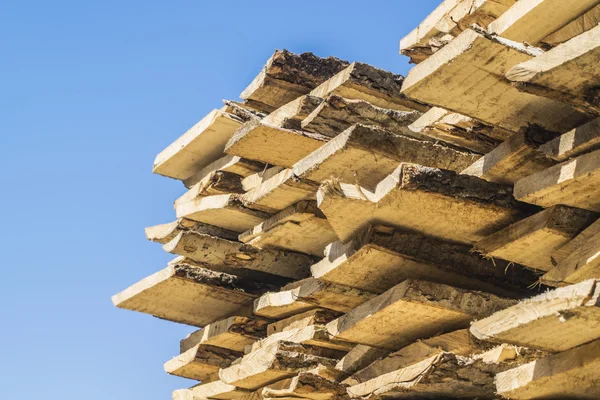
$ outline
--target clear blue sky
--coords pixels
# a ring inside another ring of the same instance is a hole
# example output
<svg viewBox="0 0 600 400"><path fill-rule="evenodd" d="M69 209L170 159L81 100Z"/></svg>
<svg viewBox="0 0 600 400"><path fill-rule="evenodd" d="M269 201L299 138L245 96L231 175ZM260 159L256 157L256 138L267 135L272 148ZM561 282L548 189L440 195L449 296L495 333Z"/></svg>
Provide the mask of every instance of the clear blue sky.
<svg viewBox="0 0 600 400"><path fill-rule="evenodd" d="M172 201L185 191L179 182L150 174L155 155L226 98L235 99L276 48L366 62L405 75L410 66L398 52L398 42L438 4L440 0L302 1L128 1L4 0L0 6L0 207L2 239L0 287L0 399L89 400L169 400L173 389L188 387L194 382L166 375L161 364L178 353L178 341L194 329L112 307L110 296L165 266L170 257L159 246L145 241L143 227L173 220Z"/></svg>

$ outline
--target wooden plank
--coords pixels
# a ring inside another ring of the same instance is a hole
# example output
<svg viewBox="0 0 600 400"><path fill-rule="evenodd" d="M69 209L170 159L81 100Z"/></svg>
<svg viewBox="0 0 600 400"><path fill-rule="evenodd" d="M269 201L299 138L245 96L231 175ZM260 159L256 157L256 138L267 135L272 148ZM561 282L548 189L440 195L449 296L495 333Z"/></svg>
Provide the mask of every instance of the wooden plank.
<svg viewBox="0 0 600 400"><path fill-rule="evenodd" d="M187 179L202 168L222 157L226 143L244 121L235 116L218 110L214 110L205 117L169 146L158 154L154 162L153 173L181 180Z"/></svg>
<svg viewBox="0 0 600 400"><path fill-rule="evenodd" d="M596 150L531 175L516 182L514 189L514 196L521 201L538 205L544 207L548 207L559 204L586 209L592 211L600 212L600 150Z"/></svg>
<svg viewBox="0 0 600 400"><path fill-rule="evenodd" d="M498 373L516 366L531 359L530 356L522 354L520 349L505 347L500 349L472 355L467 357L458 355L451 352L443 352L403 368L379 376L369 381L348 388L349 395L354 398L375 399L453 398L480 398L489 399L496 398L494 376Z"/></svg>
<svg viewBox="0 0 600 400"><path fill-rule="evenodd" d="M321 58L309 53L295 54L285 50L277 50L269 59L259 74L239 96L262 111L270 112L303 95L348 66L347 62L333 57Z"/></svg>
<svg viewBox="0 0 600 400"><path fill-rule="evenodd" d="M268 321L260 318L255 318L240 316L234 316L212 323L190 334L184 339L180 341L180 353L184 353L190 349L200 344L205 345L215 346L239 352L243 352L246 346L266 336L267 331Z"/></svg>
<svg viewBox="0 0 600 400"><path fill-rule="evenodd" d="M496 388L498 393L505 398L516 399L549 399L553 398L586 399L598 398L600 394L600 377L597 372L600 367L600 340L561 353L555 354L497 374L496 379Z"/></svg>
<svg viewBox="0 0 600 400"><path fill-rule="evenodd" d="M208 235L191 232L182 232L174 239L163 246L164 251L190 258L206 265L218 266L223 265L236 268L253 270L294 279L301 279L309 276L309 267L314 262L312 258L304 254L268 249L259 249L253 246Z"/></svg>
<svg viewBox="0 0 600 400"><path fill-rule="evenodd" d="M198 344L170 360L164 364L164 370L169 374L185 378L201 381L213 380L218 379L218 372L220 368L225 368L238 358L243 355L243 353L224 348L207 345Z"/></svg>
<svg viewBox="0 0 600 400"><path fill-rule="evenodd" d="M232 315L246 306L252 304L253 300L269 290L269 285L241 279L235 276L205 269L180 265L169 265L168 267L144 279L112 297L112 301L115 306L121 308L149 314L165 320L196 326L203 326Z"/></svg>
<svg viewBox="0 0 600 400"><path fill-rule="evenodd" d="M412 63L420 63L461 32L474 24L485 28L514 4L517 0L445 0L415 29L400 41L400 53L409 57Z"/></svg>
<svg viewBox="0 0 600 400"><path fill-rule="evenodd" d="M369 346L361 345L355 345L336 365L336 369L348 373L354 373L367 367L371 364L379 359L386 357L390 352L387 350ZM349 377L341 382L350 385L352 384Z"/></svg>
<svg viewBox="0 0 600 400"><path fill-rule="evenodd" d="M594 7L599 4L599 0L574 0L567 2L559 0L521 0L516 3L496 20L489 25L488 30L491 34L499 35L507 39L519 42L524 42L532 44L537 44L549 35L557 31L572 21L590 10Z"/></svg>
<svg viewBox="0 0 600 400"><path fill-rule="evenodd" d="M264 170L251 175L247 177L242 180L242 186L245 191L249 191L257 187L261 184L267 180L271 178L280 172L285 169L283 167L279 167L275 166L277 167L272 167Z"/></svg>
<svg viewBox="0 0 600 400"><path fill-rule="evenodd" d="M535 125L531 125L522 129L492 151L485 155L460 173L475 176L489 181L507 184L513 184L520 179L555 165L556 161L546 157L539 147L558 135Z"/></svg>
<svg viewBox="0 0 600 400"><path fill-rule="evenodd" d="M589 280L577 284L553 290L539 295L473 323L470 329L471 333L481 340L487 340L500 343L510 343L554 352L563 351L600 338L600 326L597 322L600 312L598 308L598 300L600 293L600 287L596 280Z"/></svg>
<svg viewBox="0 0 600 400"><path fill-rule="evenodd" d="M396 350L418 339L430 337L439 332L446 332L468 327L473 319L486 316L514 304L516 301L481 292L464 290L445 285L420 280L406 280L393 288L355 308L343 316L327 324L328 331L337 339L392 350Z"/></svg>
<svg viewBox="0 0 600 400"><path fill-rule="evenodd" d="M598 101L598 87L600 83L600 75L596 70L597 60L600 56L600 28L596 27L578 36L538 57L515 66L506 74L507 78L515 83L520 90L564 102L585 113L600 115L600 105Z"/></svg>
<svg viewBox="0 0 600 400"><path fill-rule="evenodd" d="M218 399L227 400L239 398L249 393L249 391L227 384L219 380L207 383L202 383L189 389L192 395L194 400L199 399Z"/></svg>
<svg viewBox="0 0 600 400"><path fill-rule="evenodd" d="M539 150L543 152L546 156L560 162L566 161L570 158L576 157L592 151L600 149L600 119L595 119L560 136L540 146Z"/></svg>
<svg viewBox="0 0 600 400"><path fill-rule="evenodd" d="M423 112L427 111L429 107L421 103L410 99L400 92L404 80L404 76L391 73L363 63L355 62L311 91L311 95L323 98L333 94L349 99L357 99L364 100L378 107L403 111L410 111L414 110Z"/></svg>
<svg viewBox="0 0 600 400"><path fill-rule="evenodd" d="M234 240L236 239L238 234L236 232L186 219L182 218L169 223L156 225L145 228L146 238L151 241L163 244L167 243L174 239L180 232L189 231L220 237L225 239Z"/></svg>
<svg viewBox="0 0 600 400"><path fill-rule="evenodd" d="M585 210L558 205L550 208L520 221L489 236L476 244L475 249L486 256L515 262L542 271L550 271L554 266L551 259L552 254L571 240L597 219L597 214Z"/></svg>
<svg viewBox="0 0 600 400"><path fill-rule="evenodd" d="M323 99L319 97L309 95L305 95L299 97L280 107L268 115L263 121L265 124L288 129L301 130L301 122L323 102Z"/></svg>
<svg viewBox="0 0 600 400"><path fill-rule="evenodd" d="M255 390L280 380L292 377L301 372L306 371L321 365L334 367L336 360L311 354L309 346L287 342L277 342L272 345L245 355L240 362L220 371L220 378L224 383L251 390Z"/></svg>
<svg viewBox="0 0 600 400"><path fill-rule="evenodd" d="M324 308L341 312L347 312L375 296L375 295L361 290L340 285L323 282L313 278L309 278L297 283L297 285L288 289L284 288L279 292L267 293L256 300L254 304L254 313L259 316L276 319L282 319L317 308Z"/></svg>
<svg viewBox="0 0 600 400"><path fill-rule="evenodd" d="M330 376L322 376L326 374L335 375L335 370L321 366L320 368L304 372L300 372L297 376L274 383L262 389L261 393L264 398L298 398L314 400L324 400L347 399L346 387L338 382Z"/></svg>
<svg viewBox="0 0 600 400"><path fill-rule="evenodd" d="M541 54L541 50L468 28L449 44L412 69L405 80L401 92L411 98L480 120L486 123L517 132L520 128L529 124L537 124L551 131L563 132L587 122L588 116L561 102L521 92L517 89L504 77L510 68Z"/></svg>
<svg viewBox="0 0 600 400"><path fill-rule="evenodd" d="M269 336L280 332L302 328L312 325L323 325L335 319L341 315L339 313L331 310L317 308L309 311L291 316L282 320L271 323L267 327L267 333Z"/></svg>
<svg viewBox="0 0 600 400"><path fill-rule="evenodd" d="M226 172L216 171L208 175L199 182L193 186L185 193L174 201L174 208L176 209L183 204L190 202L199 198L218 195L237 194L243 194L245 191L242 185L242 177L238 175Z"/></svg>
<svg viewBox="0 0 600 400"><path fill-rule="evenodd" d="M220 195L197 198L193 200L179 205L175 210L177 218L184 218L227 229L236 232L243 232L253 227L269 217L270 214L244 207L238 195L232 194Z"/></svg>
<svg viewBox="0 0 600 400"><path fill-rule="evenodd" d="M234 115L238 116L242 119L246 121L254 119L264 119L267 115L266 113L258 111L249 107L245 104L236 101L228 100L223 100L224 107L221 110Z"/></svg>
<svg viewBox="0 0 600 400"><path fill-rule="evenodd" d="M561 263L574 252L578 249L585 243L594 236L600 233L600 221L598 220L592 224L574 239L570 241L552 254L552 261L555 266Z"/></svg>
<svg viewBox="0 0 600 400"><path fill-rule="evenodd" d="M561 286L573 283L577 283L600 276L600 233L597 234L587 239L572 253L563 261L541 278L542 282L554 286Z"/></svg>
<svg viewBox="0 0 600 400"><path fill-rule="evenodd" d="M472 244L501 229L533 213L535 209L515 200L509 187L466 175L459 175L454 172L404 163L378 184L374 192L359 186L330 181L320 186L317 196L319 208L323 211L341 241L347 241L370 222L411 230L443 240L468 244Z"/></svg>
<svg viewBox="0 0 600 400"><path fill-rule="evenodd" d="M272 334L266 338L251 344L245 352L248 353L256 351L282 341L302 344L340 351L344 354L351 350L353 346L346 342L338 341L332 338L324 325L309 325L304 327L286 330Z"/></svg>
<svg viewBox="0 0 600 400"><path fill-rule="evenodd" d="M193 394L190 389L177 389L172 392L172 400L194 400L193 395Z"/></svg>
<svg viewBox="0 0 600 400"><path fill-rule="evenodd" d="M239 235L239 240L259 248L276 248L304 253L315 256L322 257L326 246L338 238L327 220L317 207L315 201L302 201L287 208L258 225L252 229Z"/></svg>
<svg viewBox="0 0 600 400"><path fill-rule="evenodd" d="M321 134L332 138L355 124L371 125L379 127L393 133L411 136L417 136L407 127L423 114L418 111L402 111L380 108L364 100L348 99L335 95L329 95L324 101L302 120L301 125L302 130Z"/></svg>
<svg viewBox="0 0 600 400"><path fill-rule="evenodd" d="M445 143L483 154L490 152L513 133L512 132L490 126L470 117L455 113L449 111L439 107L433 107L408 127L411 131L424 137L442 141Z"/></svg>
<svg viewBox="0 0 600 400"><path fill-rule="evenodd" d="M254 121L245 124L235 133L225 147L225 153L258 160L265 163L289 168L295 163L308 155L329 140L329 138L320 134L282 128L272 125L268 125L259 121Z"/></svg>
<svg viewBox="0 0 600 400"><path fill-rule="evenodd" d="M526 296L530 293L526 288L536 282L538 278L535 274L524 271L520 266L514 266L502 261L495 262L473 253L471 246L442 241L411 231L389 228L384 231L379 227L370 226L345 243L337 241L328 246L326 257L311 267L312 276L324 281L354 287L375 293L382 293L407 279L423 279L467 289L479 290L504 296L520 298Z"/></svg>
<svg viewBox="0 0 600 400"><path fill-rule="evenodd" d="M242 158L237 156L225 155L201 169L190 177L184 180L184 184L187 188L191 188L207 176L217 171L220 171L234 174L245 177L264 170L265 169L265 165L259 162Z"/></svg>
<svg viewBox="0 0 600 400"><path fill-rule="evenodd" d="M355 386L369 381L376 378L381 375L386 374L422 361L433 356L446 352L451 352L456 355L463 356L468 356L476 352L481 352L485 347L475 342L467 329L460 330L448 333L415 342L397 351L376 360L358 371L344 381L347 385Z"/></svg>
<svg viewBox="0 0 600 400"><path fill-rule="evenodd" d="M546 46L555 47L575 37L584 33L600 24L600 5L598 5L563 27L542 39L541 43Z"/></svg>

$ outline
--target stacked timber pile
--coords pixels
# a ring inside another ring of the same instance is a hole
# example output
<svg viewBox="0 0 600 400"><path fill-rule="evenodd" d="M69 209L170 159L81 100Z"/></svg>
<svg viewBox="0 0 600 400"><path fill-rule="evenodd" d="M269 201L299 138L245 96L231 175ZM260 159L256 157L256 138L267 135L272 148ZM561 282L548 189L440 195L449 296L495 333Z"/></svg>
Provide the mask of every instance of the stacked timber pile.
<svg viewBox="0 0 600 400"><path fill-rule="evenodd" d="M417 64L406 78L357 62L277 51L237 101L225 101L157 156L153 172L182 181L189 190L175 201L176 221L147 228L146 237L177 257L168 266L113 297L115 306L200 328L180 342L180 354L163 365L167 373L199 382L173 393L174 400L235 399L302 399L317 400L403 398L600 398L600 146L600 68L600 0L446 0L401 42L401 51Z"/></svg>

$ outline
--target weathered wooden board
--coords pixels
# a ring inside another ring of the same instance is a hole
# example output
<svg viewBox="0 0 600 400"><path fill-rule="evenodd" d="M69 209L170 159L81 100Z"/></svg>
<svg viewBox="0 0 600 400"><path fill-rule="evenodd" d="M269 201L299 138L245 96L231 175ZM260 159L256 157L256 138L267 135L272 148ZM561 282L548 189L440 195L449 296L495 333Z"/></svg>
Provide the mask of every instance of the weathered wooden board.
<svg viewBox="0 0 600 400"><path fill-rule="evenodd" d="M262 389L261 393L264 398L278 399L281 398L298 398L314 400L324 400L347 399L346 387L335 380L336 371L332 369L321 366L316 369L304 372L300 372L297 376L274 383Z"/></svg>
<svg viewBox="0 0 600 400"><path fill-rule="evenodd" d="M478 153L485 154L492 150L513 133L505 130L487 125L473 118L451 112L439 107L433 107L408 127L411 131L424 137L442 141L445 143L467 149Z"/></svg>
<svg viewBox="0 0 600 400"><path fill-rule="evenodd" d="M180 341L180 353L184 353L197 345L206 345L215 346L240 352L245 351L245 346L253 343L265 337L267 332L268 320L260 318L239 316L233 316L223 320L212 323L190 334L184 339Z"/></svg>
<svg viewBox="0 0 600 400"><path fill-rule="evenodd" d="M179 205L175 210L177 218L184 218L219 227L236 232L243 232L255 226L270 216L268 213L244 207L238 195L232 194L196 198L196 199Z"/></svg>
<svg viewBox="0 0 600 400"><path fill-rule="evenodd" d="M241 279L235 276L200 268L180 265L171 265L166 268L144 279L112 297L112 301L115 306L121 308L149 314L162 319L195 326L203 326L233 315L239 310L251 304L253 300L272 288L271 285L259 283Z"/></svg>
<svg viewBox="0 0 600 400"><path fill-rule="evenodd" d="M266 293L255 301L254 306L254 314L261 316L276 319L282 319L317 308L324 308L341 312L347 312L375 296L374 294L350 287L323 282L313 278L309 278L299 282L290 288L284 288L279 292Z"/></svg>
<svg viewBox="0 0 600 400"><path fill-rule="evenodd" d="M546 156L560 162L566 161L570 158L576 157L589 152L600 149L600 119L595 119L560 136L540 146L539 150L543 152Z"/></svg>
<svg viewBox="0 0 600 400"><path fill-rule="evenodd" d="M275 248L299 252L315 256L322 257L326 246L338 238L327 220L317 207L315 201L302 201L287 208L250 230L239 235L239 240L259 248Z"/></svg>
<svg viewBox="0 0 600 400"><path fill-rule="evenodd" d="M400 41L400 53L409 57L412 63L420 63L464 30L475 24L485 28L517 1L515 0L445 0L416 28Z"/></svg>
<svg viewBox="0 0 600 400"><path fill-rule="evenodd" d="M358 186L331 181L321 186L317 195L319 208L323 211L341 241L347 241L369 223L387 225L411 230L444 240L468 244L472 244L501 229L533 213L535 209L514 199L511 188L470 176L457 174L453 172L411 164L403 163L391 174L379 183L374 192Z"/></svg>
<svg viewBox="0 0 600 400"><path fill-rule="evenodd" d="M240 95L249 105L262 111L270 112L303 95L348 66L347 62L333 57L321 58L309 53L295 54L285 50L277 50L269 59L261 71L252 82Z"/></svg>
<svg viewBox="0 0 600 400"><path fill-rule="evenodd" d="M320 134L282 128L259 121L251 121L237 130L225 147L225 153L257 160L268 164L285 167L291 167L295 163L308 155L330 139Z"/></svg>
<svg viewBox="0 0 600 400"><path fill-rule="evenodd" d="M335 340L331 336L324 325L309 325L304 327L286 330L269 335L268 337L252 344L247 348L246 353L250 353L282 341L302 344L340 351L344 354L351 350L353 345L346 342Z"/></svg>
<svg viewBox="0 0 600 400"><path fill-rule="evenodd" d="M439 332L446 332L468 327L470 322L476 318L490 315L515 303L516 301L481 292L464 290L441 284L416 280L407 280L378 296L355 308L343 316L327 324L327 328L334 338L360 344L395 350L407 345L416 340L430 337Z"/></svg>
<svg viewBox="0 0 600 400"><path fill-rule="evenodd" d="M597 5L586 13L575 19L560 29L545 37L541 42L544 45L554 47L563 43L575 37L584 33L600 24L600 5Z"/></svg>
<svg viewBox="0 0 600 400"><path fill-rule="evenodd" d="M302 130L321 134L333 138L346 129L355 124L371 125L379 127L393 133L412 136L417 136L407 127L423 114L418 111L401 111L390 109L386 109L375 106L367 101L354 99L348 99L335 95L330 95L317 107L307 116L302 120L301 125Z"/></svg>
<svg viewBox="0 0 600 400"><path fill-rule="evenodd" d="M391 352L389 350L358 344L344 356L336 365L336 369L344 372L348 374L352 373L352 374L367 367L379 359L384 358ZM347 378L341 382L352 386L351 378Z"/></svg>
<svg viewBox="0 0 600 400"><path fill-rule="evenodd" d="M541 278L542 282L554 286L561 286L573 283L577 283L589 279L600 277L600 232L583 241L574 252L567 257L560 263Z"/></svg>
<svg viewBox="0 0 600 400"><path fill-rule="evenodd" d="M234 240L239 236L236 232L186 219L182 218L169 223L156 225L145 228L146 238L151 241L166 244L172 240L181 232L185 232L190 231L220 237L225 239Z"/></svg>
<svg viewBox="0 0 600 400"><path fill-rule="evenodd" d="M599 307L600 286L596 280L589 280L577 284L553 290L539 295L473 323L470 329L471 333L481 340L487 340L502 343L510 343L550 351L563 351L600 338Z"/></svg>
<svg viewBox="0 0 600 400"><path fill-rule="evenodd" d="M408 98L400 92L404 79L403 75L397 75L387 71L382 70L364 63L355 62L314 89L310 93L311 95L323 98L333 94L349 99L357 99L364 100L378 107L403 111L409 111L414 110L424 112L430 108L423 104Z"/></svg>
<svg viewBox="0 0 600 400"><path fill-rule="evenodd" d="M496 388L498 393L505 398L518 399L595 399L600 397L600 377L598 373L600 366L600 340L561 353L555 354L497 374L496 379Z"/></svg>
<svg viewBox="0 0 600 400"><path fill-rule="evenodd" d="M266 124L282 128L300 130L301 128L301 122L319 106L323 101L323 99L319 97L309 95L305 95L299 97L280 107L268 115L263 121Z"/></svg>
<svg viewBox="0 0 600 400"><path fill-rule="evenodd" d="M559 135L534 126L529 126L523 128L499 146L479 159L470 166L461 172L461 174L476 176L489 181L507 184L514 184L517 180L546 169L556 164L555 160L548 158L538 147Z"/></svg>
<svg viewBox="0 0 600 400"><path fill-rule="evenodd" d="M249 391L227 384L219 380L216 380L208 383L202 383L189 389L192 395L194 400L199 399L214 399L225 400L236 399L249 393Z"/></svg>
<svg viewBox="0 0 600 400"><path fill-rule="evenodd" d="M523 91L568 103L583 112L600 115L600 107L598 87L600 83L600 74L597 70L597 62L600 55L600 27L596 27L578 36L538 57L515 66L506 75L508 79L516 83L518 88Z"/></svg>
<svg viewBox="0 0 600 400"><path fill-rule="evenodd" d="M264 170L251 175L247 177L242 180L242 186L245 191L249 191L257 187L261 184L267 180L271 178L280 172L285 169L283 167L279 167L275 166L277 167L272 167Z"/></svg>
<svg viewBox="0 0 600 400"><path fill-rule="evenodd" d="M553 253L565 245L597 219L597 214L589 211L565 206L558 205L515 223L476 243L475 249L486 256L511 261L542 271L550 271L554 266L551 258Z"/></svg>
<svg viewBox="0 0 600 400"><path fill-rule="evenodd" d="M321 365L334 367L336 360L316 355L310 353L310 346L286 342L276 342L274 344L245 355L238 363L221 370L219 374L221 381L243 389L255 390L280 380L292 377L301 372L306 371Z"/></svg>
<svg viewBox="0 0 600 400"><path fill-rule="evenodd" d="M514 194L517 199L521 201L538 205L544 207L548 207L559 204L600 212L600 149L567 161L521 179L515 183Z"/></svg>
<svg viewBox="0 0 600 400"><path fill-rule="evenodd" d="M184 256L203 264L217 266L223 265L231 267L249 269L294 279L301 279L309 276L309 267L314 262L313 258L303 254L292 252L270 249L260 249L247 244L232 241L209 235L192 232L182 232L170 242L163 246L164 250L170 253Z"/></svg>
<svg viewBox="0 0 600 400"><path fill-rule="evenodd" d="M156 156L154 163L153 172L165 176L182 180L187 179L202 168L222 157L225 146L227 142L244 121L233 115L218 110L214 110L183 135Z"/></svg>
<svg viewBox="0 0 600 400"><path fill-rule="evenodd" d="M518 91L504 76L510 68L541 54L541 50L493 36L471 29L467 29L447 45L426 60L414 67L409 73L403 84L402 93L411 98L481 120L486 123L517 132L520 128L529 124L537 124L551 131L563 132L587 122L588 116L559 101L549 99Z"/></svg>
<svg viewBox="0 0 600 400"><path fill-rule="evenodd" d="M303 328L312 325L323 325L335 319L340 316L341 313L330 310L317 308L317 309L310 310L303 313L297 314L279 321L273 322L267 326L267 334L270 335L277 333L294 329Z"/></svg>
<svg viewBox="0 0 600 400"><path fill-rule="evenodd" d="M320 280L354 287L376 293L382 293L406 279L423 279L467 289L484 291L508 297L525 297L530 293L526 288L536 282L538 278L535 274L523 270L520 266L516 266L500 260L495 262L473 253L471 246L442 241L411 231L377 226L369 227L345 243L337 241L327 246L326 257L311 267L312 276Z"/></svg>
<svg viewBox="0 0 600 400"><path fill-rule="evenodd" d="M225 368L231 365L232 362L243 355L243 353L219 347L201 344L199 344L187 350L164 364L164 370L169 374L199 381L208 381L218 379L218 372L220 368Z"/></svg>
<svg viewBox="0 0 600 400"><path fill-rule="evenodd" d="M245 191L242 185L242 177L238 175L227 172L220 171L216 171L209 174L191 188L174 202L174 208L176 209L181 205L199 198L208 196L234 194L243 194Z"/></svg>
<svg viewBox="0 0 600 400"><path fill-rule="evenodd" d="M503 14L489 25L488 30L491 33L513 41L537 44L549 35L555 32L598 5L598 0L572 0L568 2L560 0L520 0Z"/></svg>
<svg viewBox="0 0 600 400"><path fill-rule="evenodd" d="M586 243L590 239L594 236L600 233L600 220L598 220L592 224L574 239L570 241L552 254L552 261L555 266L561 263L574 252Z"/></svg>
<svg viewBox="0 0 600 400"><path fill-rule="evenodd" d="M245 177L264 170L265 169L265 165L259 162L242 158L237 156L226 155L211 163L183 181L185 186L188 188L192 187L209 175L219 171L233 174Z"/></svg>

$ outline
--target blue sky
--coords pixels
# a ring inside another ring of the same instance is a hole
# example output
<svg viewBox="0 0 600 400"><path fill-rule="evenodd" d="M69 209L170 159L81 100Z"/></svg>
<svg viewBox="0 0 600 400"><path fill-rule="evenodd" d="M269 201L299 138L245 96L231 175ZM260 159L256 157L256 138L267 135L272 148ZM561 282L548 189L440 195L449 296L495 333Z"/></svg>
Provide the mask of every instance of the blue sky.
<svg viewBox="0 0 600 400"><path fill-rule="evenodd" d="M181 183L150 174L154 156L212 109L221 107L221 98L236 98L276 48L366 62L404 75L409 69L406 58L398 54L398 40L416 26L440 0L402 1L214 1L49 1L7 0L0 5L0 195L2 243L0 289L0 398L114 400L169 400L173 389L188 387L194 382L166 375L161 364L177 354L179 340L194 329L112 307L110 296L159 269L171 258L159 246L145 241L143 227L174 220L172 201L185 191Z"/></svg>

